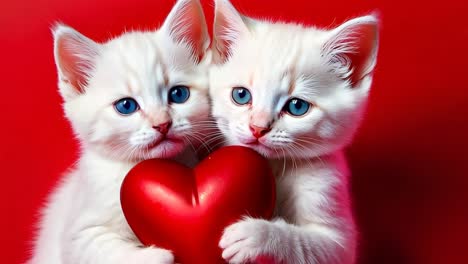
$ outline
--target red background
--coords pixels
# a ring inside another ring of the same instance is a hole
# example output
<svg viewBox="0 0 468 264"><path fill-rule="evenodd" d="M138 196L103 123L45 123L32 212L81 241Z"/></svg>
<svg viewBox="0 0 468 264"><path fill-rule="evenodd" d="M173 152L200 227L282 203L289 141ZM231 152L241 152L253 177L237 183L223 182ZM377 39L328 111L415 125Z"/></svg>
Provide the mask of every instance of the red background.
<svg viewBox="0 0 468 264"><path fill-rule="evenodd" d="M234 6L249 15L317 24L322 26L337 25L348 18L377 10L383 19L381 31L381 49L367 116L355 142L349 150L349 158L353 172L352 187L356 210L356 216L362 234L360 263L370 264L399 263L468 263L468 122L467 52L468 30L466 1L354 0L338 0L332 1L306 0L270 1L233 0ZM77 158L76 143L72 138L70 127L63 118L56 86L56 75L52 53L51 25L58 20L68 24L96 40L103 40L120 33L126 28L153 28L162 22L173 4L173 0L89 0L75 1L53 0L3 0L0 4L1 99L0 106L0 162L2 166L0 192L0 241L1 263L18 263L26 259L38 210L44 199L61 175ZM213 16L212 1L203 1L209 25Z"/></svg>

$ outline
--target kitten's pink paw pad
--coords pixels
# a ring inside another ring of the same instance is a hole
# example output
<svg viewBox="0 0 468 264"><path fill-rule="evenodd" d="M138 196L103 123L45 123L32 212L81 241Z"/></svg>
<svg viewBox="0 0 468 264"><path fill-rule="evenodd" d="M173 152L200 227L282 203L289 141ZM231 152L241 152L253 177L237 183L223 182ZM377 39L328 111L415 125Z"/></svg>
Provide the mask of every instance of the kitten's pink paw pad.
<svg viewBox="0 0 468 264"><path fill-rule="evenodd" d="M269 223L263 220L247 219L232 225L225 229L224 233L220 241L219 246L223 249L222 258L231 263L243 263L254 260L259 255L265 251L264 247L269 236Z"/></svg>

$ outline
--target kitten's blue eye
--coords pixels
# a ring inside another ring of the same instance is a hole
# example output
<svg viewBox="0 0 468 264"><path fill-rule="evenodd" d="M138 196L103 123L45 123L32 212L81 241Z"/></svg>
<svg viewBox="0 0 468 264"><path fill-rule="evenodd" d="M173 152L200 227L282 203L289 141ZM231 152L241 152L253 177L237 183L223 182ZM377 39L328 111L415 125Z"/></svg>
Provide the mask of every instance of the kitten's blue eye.
<svg viewBox="0 0 468 264"><path fill-rule="evenodd" d="M301 116L307 113L310 107L310 103L307 102L301 99L295 98L291 98L286 104L284 108L284 111L294 116Z"/></svg>
<svg viewBox="0 0 468 264"><path fill-rule="evenodd" d="M179 104L183 103L187 101L190 95L190 92L188 87L180 85L172 87L169 91L169 102L171 103L175 103Z"/></svg>
<svg viewBox="0 0 468 264"><path fill-rule="evenodd" d="M116 111L123 115L128 115L132 114L138 110L139 108L139 106L137 102L132 98L122 98L114 103L114 108L115 106Z"/></svg>
<svg viewBox="0 0 468 264"><path fill-rule="evenodd" d="M250 103L252 98L251 94L249 90L243 87L237 87L232 90L232 98L234 101L235 102L240 105L244 105Z"/></svg>

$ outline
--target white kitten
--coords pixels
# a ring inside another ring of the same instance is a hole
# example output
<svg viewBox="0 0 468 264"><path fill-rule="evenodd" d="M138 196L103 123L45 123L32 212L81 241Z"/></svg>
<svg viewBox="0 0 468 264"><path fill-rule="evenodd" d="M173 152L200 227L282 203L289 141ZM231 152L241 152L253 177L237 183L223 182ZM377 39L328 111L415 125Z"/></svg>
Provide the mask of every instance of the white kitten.
<svg viewBox="0 0 468 264"><path fill-rule="evenodd" d="M174 157L182 153L192 139L199 139L203 122L209 117L208 84L208 63L205 54L209 45L209 37L203 12L198 0L179 0L160 29L154 32L130 32L102 44L96 43L70 28L60 25L55 28L55 57L58 70L60 92L64 99L64 111L81 143L82 153L79 162L64 178L57 190L52 195L44 212L30 264L125 264L174 263L173 254L165 249L142 246L126 223L120 205L120 186L125 175L136 163L144 159L159 157Z"/></svg>
<svg viewBox="0 0 468 264"><path fill-rule="evenodd" d="M376 59L378 40L378 21L373 15L353 19L332 30L325 30L293 24L258 21L240 15L228 0L216 0L214 29L213 56L215 63L210 71L210 91L213 107L212 112L219 128L229 144L242 145L254 149L270 159L277 179L277 219L272 221L247 218L227 228L219 244L223 251L223 258L232 263L240 263L266 260L278 263L355 263L356 234L348 189L348 170L342 151L343 147L350 141L358 125L367 100Z"/></svg>

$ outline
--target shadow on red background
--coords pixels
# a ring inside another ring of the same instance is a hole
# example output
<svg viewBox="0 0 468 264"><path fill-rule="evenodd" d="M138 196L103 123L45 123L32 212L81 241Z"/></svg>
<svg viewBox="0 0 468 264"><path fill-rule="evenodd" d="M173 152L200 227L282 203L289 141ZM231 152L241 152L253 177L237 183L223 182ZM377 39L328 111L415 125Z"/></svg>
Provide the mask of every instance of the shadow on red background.
<svg viewBox="0 0 468 264"><path fill-rule="evenodd" d="M362 235L360 264L406 263L417 264L443 263L447 264L468 263L468 154L468 87L466 79L468 75L468 26L466 20L468 5L465 1L351 0L323 1L292 0L286 1L260 1L232 0L239 10L249 15L328 26L337 25L348 18L377 10L383 18L379 61L367 116L354 144L348 151L353 173L352 188L355 200L356 215ZM15 1L11 0L0 3L1 98L0 161L2 167L0 193L0 243L2 263L19 263L27 257L38 210L45 197L61 175L76 159L76 145L67 122L63 119L56 84L56 76L52 53L52 40L49 27L56 21L63 21L96 40L103 40L120 33L126 28L153 28L163 22L174 1L152 0ZM203 1L208 21L212 20L212 1Z"/></svg>

